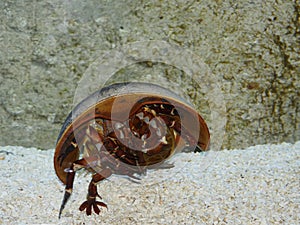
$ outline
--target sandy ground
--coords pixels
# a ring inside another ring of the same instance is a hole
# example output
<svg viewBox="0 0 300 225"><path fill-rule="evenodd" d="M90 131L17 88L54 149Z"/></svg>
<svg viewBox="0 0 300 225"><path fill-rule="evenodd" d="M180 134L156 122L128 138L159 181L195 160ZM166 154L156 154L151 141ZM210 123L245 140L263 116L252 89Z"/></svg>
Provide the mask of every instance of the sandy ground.
<svg viewBox="0 0 300 225"><path fill-rule="evenodd" d="M33 148L11 147L13 146L0 147L0 224L284 224L295 225L300 224L300 141L294 144L268 145L255 146L244 150L226 150L218 152L211 151L206 154L180 153L173 158L175 167L171 169L149 171L139 184L134 183L123 177L114 176L98 185L100 194L108 206L108 210L103 209L100 215L87 216L78 210L79 205L85 200L86 193L90 175L83 173L76 177L73 194L64 211L60 220L58 218L58 211L62 200L64 187L57 178L53 169L53 150L41 151Z"/></svg>

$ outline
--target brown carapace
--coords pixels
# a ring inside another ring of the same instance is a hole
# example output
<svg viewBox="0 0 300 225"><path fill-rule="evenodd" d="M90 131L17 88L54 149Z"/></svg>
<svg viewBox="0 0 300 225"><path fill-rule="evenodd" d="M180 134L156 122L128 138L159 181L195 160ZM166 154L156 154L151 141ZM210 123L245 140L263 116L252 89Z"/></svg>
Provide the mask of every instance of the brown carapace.
<svg viewBox="0 0 300 225"><path fill-rule="evenodd" d="M97 183L113 174L125 175L132 179L139 179L138 175L144 174L147 169L169 167L164 164L174 153L182 151L204 151L208 149L210 135L206 124L202 117L183 99L174 93L157 85L144 83L119 83L104 88L87 97L77 105L67 118L58 136L54 159L54 165L57 176L65 185L65 193L59 213L60 216L72 192L76 170L85 169L93 174L88 189L87 199L79 207L80 211L86 211L86 215L91 215L92 209L97 214L101 213L99 207L108 207L105 203L95 200L101 198L97 190Z"/></svg>

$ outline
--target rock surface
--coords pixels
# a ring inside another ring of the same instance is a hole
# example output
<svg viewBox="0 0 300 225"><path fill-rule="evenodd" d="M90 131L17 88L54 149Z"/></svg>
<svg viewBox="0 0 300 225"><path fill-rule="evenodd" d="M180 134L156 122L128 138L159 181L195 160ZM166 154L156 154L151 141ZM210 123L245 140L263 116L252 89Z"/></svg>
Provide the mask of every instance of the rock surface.
<svg viewBox="0 0 300 225"><path fill-rule="evenodd" d="M293 142L300 139L300 120L299 17L299 0L279 1L254 1L244 0L237 2L229 0L223 1L131 1L127 0L115 2L101 0L79 1L75 0L11 1L0 1L0 126L1 132L0 145L12 145L35 146L39 148L53 148L61 126L66 116L72 108L74 94L78 88L77 84L94 61L106 53L130 43L153 40L165 41L197 54L209 68L220 88L226 110L227 124L222 148L243 148L251 145L286 141ZM186 75L186 71L161 62L141 62L119 69L107 83L138 80L162 84L172 90L179 89L192 101L211 127L219 121L210 115L215 106L208 104L206 93L191 77Z"/></svg>

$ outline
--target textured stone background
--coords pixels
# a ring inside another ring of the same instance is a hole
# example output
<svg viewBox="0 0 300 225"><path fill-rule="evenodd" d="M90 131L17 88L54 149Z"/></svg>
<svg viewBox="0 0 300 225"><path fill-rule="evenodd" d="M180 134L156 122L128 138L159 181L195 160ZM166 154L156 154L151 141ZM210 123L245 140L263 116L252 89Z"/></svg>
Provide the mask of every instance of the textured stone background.
<svg viewBox="0 0 300 225"><path fill-rule="evenodd" d="M236 2L232 0L218 1L188 1L184 0L172 1L136 1L126 0L118 1L90 0L86 1L72 0L1 0L0 5L0 124L1 133L0 145L14 145L33 146L41 148L53 148L60 128L66 116L72 108L73 96L79 81L90 64L105 52L131 42L153 40L162 40L187 48L199 55L217 77L225 98L227 122L225 139L223 143L224 148L243 148L250 145L274 142L293 142L300 139L300 124L299 33L299 0L275 1L244 0ZM124 69L116 73L117 80L133 80L141 74L151 74L146 79L159 83L162 77L171 83L179 77L185 77L183 72L173 67L156 63L141 63ZM210 125L208 105L198 99L205 98L205 94L194 85L182 79L182 86Z"/></svg>

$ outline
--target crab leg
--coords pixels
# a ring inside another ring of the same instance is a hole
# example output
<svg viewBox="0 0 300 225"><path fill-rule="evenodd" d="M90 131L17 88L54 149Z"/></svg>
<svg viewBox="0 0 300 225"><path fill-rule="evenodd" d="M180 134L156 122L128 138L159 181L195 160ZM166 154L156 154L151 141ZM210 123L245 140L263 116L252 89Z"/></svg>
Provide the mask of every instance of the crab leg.
<svg viewBox="0 0 300 225"><path fill-rule="evenodd" d="M105 203L94 201L97 196L101 198L97 192L97 188L96 183L110 176L112 173L110 169L102 169L101 174L99 173L94 174L92 179L89 185L88 192L87 201L83 203L80 207L81 212L82 211L86 208L87 211L87 215L91 215L89 213L92 206L94 207L94 211L98 214L98 209L97 205L100 205L106 207ZM75 161L70 168L66 171L67 173L65 191L62 203L60 208L59 215L59 219L61 216L61 214L72 193L75 176L76 171L82 168L89 169L90 167L89 163L88 162L95 158L91 157L90 158L82 159Z"/></svg>
<svg viewBox="0 0 300 225"><path fill-rule="evenodd" d="M66 204L72 193L74 180L75 176L75 172L73 168L74 163L69 169L68 169L66 178L66 182L65 191L63 199L59 212L59 219L61 216L61 214L63 210L64 209Z"/></svg>
<svg viewBox="0 0 300 225"><path fill-rule="evenodd" d="M98 206L106 207L107 209L107 205L105 203L98 201L96 201L96 197L98 197L101 199L102 199L100 195L98 194L97 189L97 183L104 179L108 177L112 174L111 170L107 168L108 169L103 169L101 172L101 174L99 173L94 174L88 188L87 200L83 202L79 208L80 211L82 211L86 210L86 214L89 215L91 215L92 210L92 206L95 213L98 214L100 213L100 210Z"/></svg>

